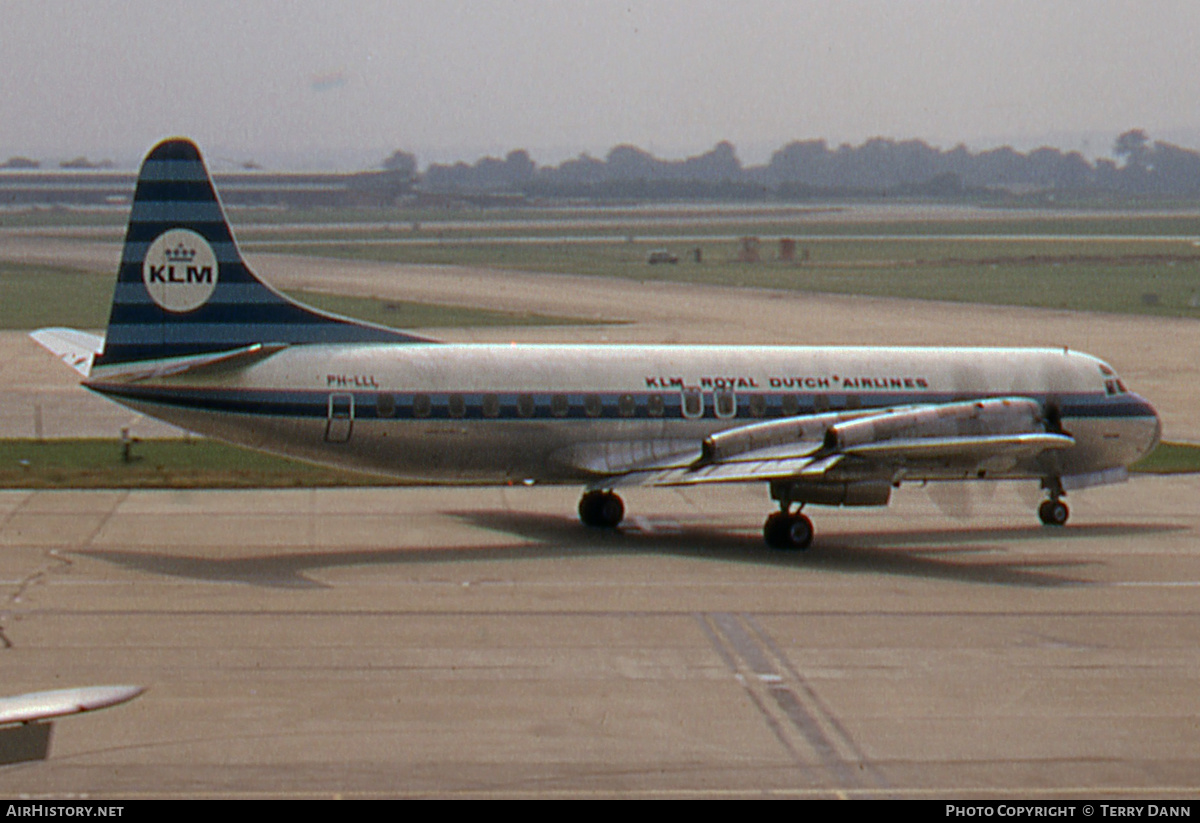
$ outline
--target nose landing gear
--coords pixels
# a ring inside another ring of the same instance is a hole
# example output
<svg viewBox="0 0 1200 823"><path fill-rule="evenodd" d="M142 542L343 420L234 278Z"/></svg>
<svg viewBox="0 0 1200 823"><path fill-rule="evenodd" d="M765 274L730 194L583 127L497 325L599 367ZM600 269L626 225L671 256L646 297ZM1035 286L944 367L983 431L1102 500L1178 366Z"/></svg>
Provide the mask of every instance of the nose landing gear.
<svg viewBox="0 0 1200 823"><path fill-rule="evenodd" d="M1041 522L1047 526L1064 526L1069 517L1069 507L1060 499L1066 494L1058 477L1043 479L1043 485L1050 497L1039 506L1038 513Z"/></svg>

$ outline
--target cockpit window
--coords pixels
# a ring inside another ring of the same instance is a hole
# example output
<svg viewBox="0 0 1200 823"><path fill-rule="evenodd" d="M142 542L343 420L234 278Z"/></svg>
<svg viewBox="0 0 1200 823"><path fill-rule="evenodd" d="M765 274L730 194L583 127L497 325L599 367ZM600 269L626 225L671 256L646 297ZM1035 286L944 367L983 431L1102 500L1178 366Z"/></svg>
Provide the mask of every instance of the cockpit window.
<svg viewBox="0 0 1200 823"><path fill-rule="evenodd" d="M1102 376L1103 376L1106 394L1110 396L1114 395L1127 393L1127 389L1121 380L1117 376L1114 370L1106 364L1102 363L1097 365Z"/></svg>

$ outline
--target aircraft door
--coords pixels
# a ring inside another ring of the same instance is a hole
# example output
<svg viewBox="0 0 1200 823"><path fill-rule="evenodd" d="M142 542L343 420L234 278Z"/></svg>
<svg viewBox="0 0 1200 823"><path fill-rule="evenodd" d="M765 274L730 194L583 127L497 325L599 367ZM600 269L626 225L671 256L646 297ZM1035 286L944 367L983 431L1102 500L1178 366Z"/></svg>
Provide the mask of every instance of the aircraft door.
<svg viewBox="0 0 1200 823"><path fill-rule="evenodd" d="M325 431L325 441L333 443L341 443L348 442L352 432L354 417L354 396L350 393L331 393L328 398L328 404L327 423Z"/></svg>

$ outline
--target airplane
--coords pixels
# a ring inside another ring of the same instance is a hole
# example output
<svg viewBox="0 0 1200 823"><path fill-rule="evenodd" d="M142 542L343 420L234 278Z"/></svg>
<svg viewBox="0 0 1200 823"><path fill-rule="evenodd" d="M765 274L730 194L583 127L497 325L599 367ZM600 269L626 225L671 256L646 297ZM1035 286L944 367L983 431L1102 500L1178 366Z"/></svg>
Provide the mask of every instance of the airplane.
<svg viewBox="0 0 1200 823"><path fill-rule="evenodd" d="M318 311L290 299L259 279L244 263L198 148L186 139L172 137L150 150L139 173L107 330L103 338L67 329L42 329L32 336L83 374L86 387L135 410L201 434L255 449L350 469L433 483L577 484L585 487L577 511L585 526L615 529L626 511L617 490L629 486L697 486L711 483L764 482L778 507L762 529L767 544L778 549L807 549L814 536L805 505L883 506L902 482L1037 479L1047 494L1037 513L1049 527L1066 524L1068 491L1127 479L1127 467L1156 446L1162 429L1157 412L1100 359L1067 349L747 346L495 345L447 343Z"/></svg>

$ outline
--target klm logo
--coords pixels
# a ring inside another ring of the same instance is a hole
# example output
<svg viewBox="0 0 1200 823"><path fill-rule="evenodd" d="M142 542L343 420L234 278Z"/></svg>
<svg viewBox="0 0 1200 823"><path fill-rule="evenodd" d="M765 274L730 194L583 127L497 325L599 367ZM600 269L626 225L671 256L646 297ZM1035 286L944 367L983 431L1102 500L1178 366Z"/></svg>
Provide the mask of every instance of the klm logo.
<svg viewBox="0 0 1200 823"><path fill-rule="evenodd" d="M158 236L150 245L143 264L142 279L151 300L165 310L175 313L195 311L209 301L219 281L219 268L214 250L201 235L189 229L172 229Z"/></svg>
<svg viewBox="0 0 1200 823"><path fill-rule="evenodd" d="M213 266L200 267L194 266L187 266L185 271L180 271L181 267L173 265L149 265L149 283L214 283Z"/></svg>

